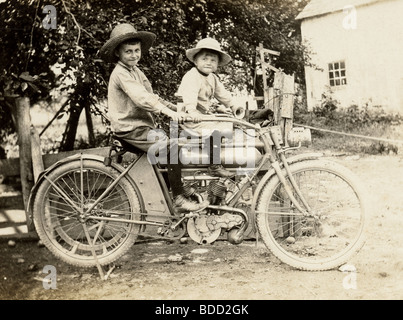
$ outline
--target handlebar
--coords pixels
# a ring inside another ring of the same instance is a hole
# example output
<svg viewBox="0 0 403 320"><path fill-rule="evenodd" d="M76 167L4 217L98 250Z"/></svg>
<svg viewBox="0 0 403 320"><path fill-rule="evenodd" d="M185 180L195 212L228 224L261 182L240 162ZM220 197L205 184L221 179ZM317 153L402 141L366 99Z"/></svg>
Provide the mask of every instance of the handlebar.
<svg viewBox="0 0 403 320"><path fill-rule="evenodd" d="M199 117L200 121L223 122L229 122L245 127L243 128L253 129L255 130L263 144L263 146L266 151L270 150L272 145L274 144L272 136L272 131L274 127L267 128L263 128L258 124L253 124L246 121L231 117L229 117L221 116L222 117L202 115L204 116ZM198 123L191 117L185 117L178 123L183 124L186 122L191 122ZM274 138L276 141L277 139L275 136ZM276 147L280 147L277 144ZM278 126L278 130L280 130L279 128Z"/></svg>

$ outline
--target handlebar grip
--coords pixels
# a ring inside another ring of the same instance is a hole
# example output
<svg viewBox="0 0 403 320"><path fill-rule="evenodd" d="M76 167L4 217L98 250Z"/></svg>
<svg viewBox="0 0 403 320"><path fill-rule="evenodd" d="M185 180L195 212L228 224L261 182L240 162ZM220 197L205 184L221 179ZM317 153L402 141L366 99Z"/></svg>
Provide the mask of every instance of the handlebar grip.
<svg viewBox="0 0 403 320"><path fill-rule="evenodd" d="M183 124L187 122L195 122L193 118L189 116L190 117L180 118L182 119L178 122L181 124Z"/></svg>

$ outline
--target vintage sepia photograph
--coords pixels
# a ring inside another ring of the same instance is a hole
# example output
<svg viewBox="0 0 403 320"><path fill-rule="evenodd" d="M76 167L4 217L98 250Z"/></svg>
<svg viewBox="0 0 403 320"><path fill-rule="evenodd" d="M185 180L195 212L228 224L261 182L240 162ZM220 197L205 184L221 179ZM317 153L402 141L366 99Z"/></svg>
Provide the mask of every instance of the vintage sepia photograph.
<svg viewBox="0 0 403 320"><path fill-rule="evenodd" d="M262 311L254 301L285 300L403 300L403 48L403 0L0 0L0 300L134 300L148 318L222 316L255 317Z"/></svg>

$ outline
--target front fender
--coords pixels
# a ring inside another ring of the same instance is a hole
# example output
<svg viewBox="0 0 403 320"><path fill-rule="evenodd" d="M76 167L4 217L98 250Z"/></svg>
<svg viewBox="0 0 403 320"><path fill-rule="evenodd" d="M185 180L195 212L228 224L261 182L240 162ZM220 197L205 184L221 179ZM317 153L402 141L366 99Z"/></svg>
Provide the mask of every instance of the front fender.
<svg viewBox="0 0 403 320"><path fill-rule="evenodd" d="M27 206L28 213L32 216L33 210L33 204L37 190L47 175L58 167L62 165L79 159L92 160L98 161L104 163L104 157L99 155L91 154L77 153L77 154L70 156L56 162L50 166L40 173L36 182L32 188L28 199ZM112 166L120 172L121 172L125 169L122 166L112 161Z"/></svg>
<svg viewBox="0 0 403 320"><path fill-rule="evenodd" d="M272 178L276 173L274 169L270 166L270 167L260 181L256 189L255 190L252 202L251 209L254 213L257 202L258 199L261 192L261 191L266 184L266 182ZM287 158L287 163L290 165L294 163L295 163L307 160L314 160L319 158L323 156L323 154L321 153L307 153L305 154L300 154Z"/></svg>

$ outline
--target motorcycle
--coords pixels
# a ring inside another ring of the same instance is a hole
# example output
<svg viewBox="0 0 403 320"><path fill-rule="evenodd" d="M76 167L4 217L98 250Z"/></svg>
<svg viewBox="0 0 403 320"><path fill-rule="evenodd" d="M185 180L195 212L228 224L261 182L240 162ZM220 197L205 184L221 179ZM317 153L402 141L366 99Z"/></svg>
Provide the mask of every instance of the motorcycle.
<svg viewBox="0 0 403 320"><path fill-rule="evenodd" d="M209 175L204 159L203 146L198 142L184 140L179 145L182 162L182 180L186 196L198 203L209 199L209 206L196 212L176 212L167 175L167 165L150 162L146 153L139 153L123 142L115 139L107 156L80 153L57 162L42 172L31 193L28 206L38 235L44 244L55 256L72 265L83 267L103 266L115 262L134 245L139 235L173 240L187 237L202 245L209 244L223 238L235 245L241 243L245 238L262 240L269 251L283 262L297 269L315 271L332 269L343 264L361 249L364 242L365 210L364 192L360 182L354 173L336 162L324 159L317 153L304 153L288 156L289 152L300 148L303 143L310 140L310 132L303 128L294 128L288 133L286 142L279 125L252 123L232 117L205 116L203 120L229 123L249 137L246 141L223 141L221 148L222 163L226 169L234 173L234 177L222 178ZM130 161L122 161L129 155Z"/></svg>

